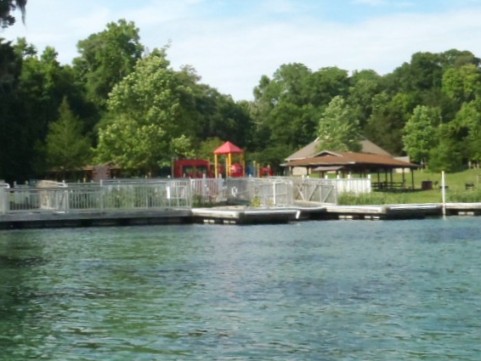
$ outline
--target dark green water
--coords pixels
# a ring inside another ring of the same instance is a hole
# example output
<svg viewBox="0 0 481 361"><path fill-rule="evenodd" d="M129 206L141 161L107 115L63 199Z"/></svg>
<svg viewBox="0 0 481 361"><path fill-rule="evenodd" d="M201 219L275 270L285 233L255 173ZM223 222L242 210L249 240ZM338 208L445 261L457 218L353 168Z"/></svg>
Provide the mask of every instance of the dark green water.
<svg viewBox="0 0 481 361"><path fill-rule="evenodd" d="M370 360L480 360L481 353L481 218L451 218L447 220L380 222L311 222L288 225L264 226L178 226L10 231L0 233L0 360L16 361L33 360Z"/></svg>

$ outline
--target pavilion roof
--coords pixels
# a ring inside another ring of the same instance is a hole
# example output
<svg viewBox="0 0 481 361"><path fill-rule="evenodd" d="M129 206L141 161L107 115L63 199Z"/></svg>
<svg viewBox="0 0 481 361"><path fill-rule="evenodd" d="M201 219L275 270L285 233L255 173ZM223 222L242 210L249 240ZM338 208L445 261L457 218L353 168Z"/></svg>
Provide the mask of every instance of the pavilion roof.
<svg viewBox="0 0 481 361"><path fill-rule="evenodd" d="M291 160L286 163L285 166L292 167L298 166L301 167L325 167L338 166L351 167L355 166L364 167L395 168L417 168L418 165L391 157L392 156L377 154L349 152L331 152L325 151L317 156L308 158Z"/></svg>

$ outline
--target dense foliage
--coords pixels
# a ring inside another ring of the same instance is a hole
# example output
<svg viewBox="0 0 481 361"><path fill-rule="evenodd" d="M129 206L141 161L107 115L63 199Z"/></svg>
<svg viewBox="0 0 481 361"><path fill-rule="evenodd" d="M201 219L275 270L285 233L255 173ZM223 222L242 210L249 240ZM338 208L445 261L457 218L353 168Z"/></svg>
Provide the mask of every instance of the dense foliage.
<svg viewBox="0 0 481 361"><path fill-rule="evenodd" d="M228 140L247 150L248 159L276 167L292 152L319 137L323 149L342 150L358 150L357 141L364 136L396 155L406 155L432 169L458 170L481 162L481 78L480 59L468 51L451 50L441 53L418 52L388 75L380 75L372 70L349 72L334 66L313 70L300 63L282 64L271 76L263 75L253 89L254 99L250 101L236 101L201 81L193 68L172 69L168 57L168 48L153 50L147 53L140 41L139 31L131 21L119 20L78 43L79 56L69 65L59 64L55 49L49 47L39 52L23 38L14 43L0 39L0 145L0 179L21 181L41 177L53 169L70 170L94 163L113 163L125 169L134 169L143 174L155 175L177 157L206 157L222 142ZM20 2L0 0L3 27L12 22L10 13Z"/></svg>

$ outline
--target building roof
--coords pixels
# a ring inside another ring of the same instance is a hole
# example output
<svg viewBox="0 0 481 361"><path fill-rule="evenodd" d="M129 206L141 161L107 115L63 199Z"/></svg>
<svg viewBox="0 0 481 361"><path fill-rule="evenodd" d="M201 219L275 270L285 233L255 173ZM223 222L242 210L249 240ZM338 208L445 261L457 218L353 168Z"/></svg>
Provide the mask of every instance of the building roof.
<svg viewBox="0 0 481 361"><path fill-rule="evenodd" d="M345 152L337 152L337 153L325 151L315 157L289 160L285 165L288 167L309 167L321 169L325 167L332 167L336 166L340 167L349 168L361 167L366 168L417 168L418 165L394 158L388 155L367 153Z"/></svg>
<svg viewBox="0 0 481 361"><path fill-rule="evenodd" d="M307 145L297 151L286 158L286 161L289 161L299 159L312 158L324 152L319 149L320 143L319 138L317 138ZM392 155L366 138L359 142L361 143L361 152L388 156Z"/></svg>

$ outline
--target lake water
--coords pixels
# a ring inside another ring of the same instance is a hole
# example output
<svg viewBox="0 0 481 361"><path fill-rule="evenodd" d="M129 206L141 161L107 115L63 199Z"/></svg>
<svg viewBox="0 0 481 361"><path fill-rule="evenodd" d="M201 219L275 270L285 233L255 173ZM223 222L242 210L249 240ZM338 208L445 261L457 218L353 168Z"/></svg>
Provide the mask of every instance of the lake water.
<svg viewBox="0 0 481 361"><path fill-rule="evenodd" d="M355 360L480 360L481 353L481 218L450 218L414 221L323 221L283 225L241 226L204 225L0 231L0 360L16 361L37 360Z"/></svg>

